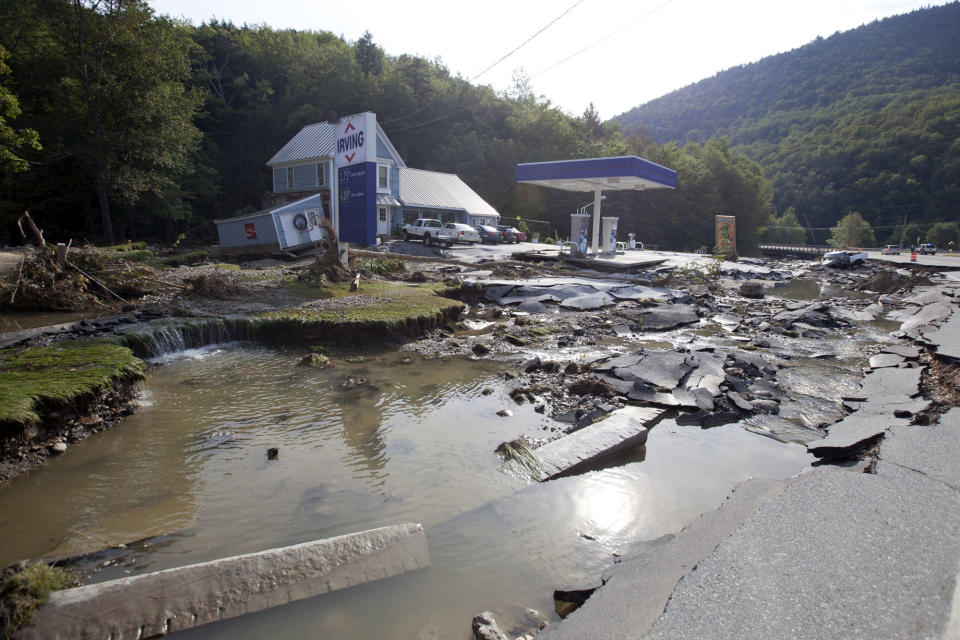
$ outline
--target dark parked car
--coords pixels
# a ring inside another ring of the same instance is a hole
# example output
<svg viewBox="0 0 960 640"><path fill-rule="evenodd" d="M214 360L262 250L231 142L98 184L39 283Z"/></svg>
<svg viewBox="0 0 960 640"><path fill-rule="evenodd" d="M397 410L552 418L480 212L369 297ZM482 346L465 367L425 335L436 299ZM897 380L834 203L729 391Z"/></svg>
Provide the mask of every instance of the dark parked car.
<svg viewBox="0 0 960 640"><path fill-rule="evenodd" d="M496 228L488 225L478 225L476 229L480 237L481 243L493 243L493 244L505 242L505 235Z"/></svg>
<svg viewBox="0 0 960 640"><path fill-rule="evenodd" d="M512 243L516 243L519 241L514 229L510 227L503 225L496 225L496 229L502 233L504 238L504 242Z"/></svg>

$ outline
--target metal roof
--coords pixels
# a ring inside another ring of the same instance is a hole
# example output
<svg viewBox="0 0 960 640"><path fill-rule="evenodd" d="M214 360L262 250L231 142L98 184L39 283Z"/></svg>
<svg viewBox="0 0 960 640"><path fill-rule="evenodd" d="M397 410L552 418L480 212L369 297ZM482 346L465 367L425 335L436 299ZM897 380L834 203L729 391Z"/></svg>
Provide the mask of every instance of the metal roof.
<svg viewBox="0 0 960 640"><path fill-rule="evenodd" d="M328 122L319 122L305 126L266 163L270 167L310 160L333 157L336 135L336 125ZM406 165L378 123L376 129L378 138L392 155L395 162L402 167Z"/></svg>
<svg viewBox="0 0 960 640"><path fill-rule="evenodd" d="M298 161L328 157L332 157L335 143L335 126L326 122L321 122L305 126L266 163L269 167Z"/></svg>
<svg viewBox="0 0 960 640"><path fill-rule="evenodd" d="M520 182L572 191L621 190L638 190L660 188L677 188L677 173L673 170L636 156L613 157L517 164L516 179Z"/></svg>
<svg viewBox="0 0 960 640"><path fill-rule="evenodd" d="M417 169L400 168L399 199L406 207L417 207L462 210L474 215L500 216L500 214L456 175Z"/></svg>
<svg viewBox="0 0 960 640"><path fill-rule="evenodd" d="M376 202L378 205L395 206L401 206L401 203L399 202L390 194L378 193L376 197Z"/></svg>

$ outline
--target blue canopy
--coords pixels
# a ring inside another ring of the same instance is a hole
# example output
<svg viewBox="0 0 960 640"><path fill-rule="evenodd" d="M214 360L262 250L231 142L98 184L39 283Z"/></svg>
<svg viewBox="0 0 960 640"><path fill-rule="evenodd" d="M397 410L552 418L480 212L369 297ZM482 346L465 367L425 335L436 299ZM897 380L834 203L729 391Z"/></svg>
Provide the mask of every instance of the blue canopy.
<svg viewBox="0 0 960 640"><path fill-rule="evenodd" d="M574 191L621 190L638 190L658 188L677 188L677 172L637 156L612 157L517 164L516 177L518 182Z"/></svg>

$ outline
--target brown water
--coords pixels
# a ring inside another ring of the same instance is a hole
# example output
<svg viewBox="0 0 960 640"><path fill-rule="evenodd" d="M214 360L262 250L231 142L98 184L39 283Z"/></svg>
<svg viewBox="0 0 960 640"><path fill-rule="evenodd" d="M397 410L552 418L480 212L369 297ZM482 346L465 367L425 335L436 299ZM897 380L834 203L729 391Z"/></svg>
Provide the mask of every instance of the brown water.
<svg viewBox="0 0 960 640"><path fill-rule="evenodd" d="M77 444L36 471L0 487L0 561L5 565L25 557L64 556L163 533L172 534L126 571L154 570L404 522L423 522L429 539L431 568L181 634L185 637L258 638L470 638L470 617L487 608L508 621L526 606L550 612L552 590L580 576L593 576L633 542L677 531L702 513L717 507L736 484L753 476L784 477L797 473L812 462L803 447L758 436L734 424L707 430L664 422L653 428L647 444L617 461L620 466L537 485L502 473L494 449L501 442L554 424L527 404L517 407L507 395L512 385L499 374L513 364L457 359L422 361L408 354L378 353L352 364L339 359L330 369L295 367L303 352L235 344L190 351L168 359L148 375L141 409L119 426ZM345 377L367 381L349 392L338 387ZM267 461L267 447L279 447L279 461ZM514 416L499 418L496 411L509 406Z"/></svg>

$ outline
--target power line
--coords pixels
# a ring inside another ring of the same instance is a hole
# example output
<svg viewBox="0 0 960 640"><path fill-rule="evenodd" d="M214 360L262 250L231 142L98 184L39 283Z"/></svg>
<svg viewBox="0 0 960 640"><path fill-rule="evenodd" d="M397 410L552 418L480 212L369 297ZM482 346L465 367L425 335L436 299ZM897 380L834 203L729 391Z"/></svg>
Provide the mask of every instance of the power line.
<svg viewBox="0 0 960 640"><path fill-rule="evenodd" d="M469 79L468 82L472 82L487 72L512 55L558 21L584 1L578 0L561 14L535 33L522 43L490 65L480 72Z"/></svg>
<svg viewBox="0 0 960 640"><path fill-rule="evenodd" d="M673 0L667 0L653 9L643 14L636 19L628 23L622 27L601 38L572 54L545 68L529 77L532 79L547 72L611 38L621 33L646 18L675 1Z"/></svg>
<svg viewBox="0 0 960 640"><path fill-rule="evenodd" d="M473 82L511 56L523 47L528 44L558 21L564 17L585 0L578 0L556 17L517 46L478 73L467 80L468 83ZM386 120L381 126L387 123L405 119L425 109L426 105L404 115ZM387 133L391 133L429 124L438 120L435 119L428 122L410 126L405 129L398 129ZM455 112L446 116L454 115Z"/></svg>

